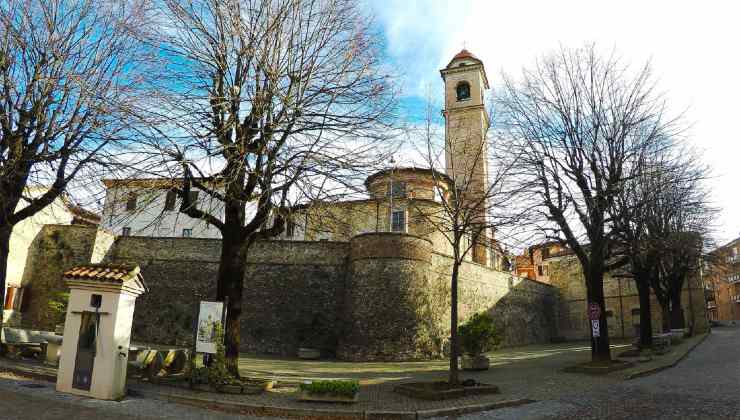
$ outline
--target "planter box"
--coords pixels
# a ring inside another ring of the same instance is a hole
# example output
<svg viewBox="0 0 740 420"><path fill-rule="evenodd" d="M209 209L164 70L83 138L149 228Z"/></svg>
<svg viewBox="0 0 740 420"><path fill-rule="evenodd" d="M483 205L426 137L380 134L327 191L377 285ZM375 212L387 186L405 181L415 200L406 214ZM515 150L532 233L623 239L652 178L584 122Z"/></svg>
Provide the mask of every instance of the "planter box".
<svg viewBox="0 0 740 420"><path fill-rule="evenodd" d="M479 356L472 357L468 356L462 356L462 369L466 371L481 371L488 370L490 366L490 360L485 356Z"/></svg>
<svg viewBox="0 0 740 420"><path fill-rule="evenodd" d="M588 362L566 367L562 370L567 373L583 373L597 375L605 374L629 368L635 365L634 363L617 359L607 363L596 363Z"/></svg>
<svg viewBox="0 0 740 420"><path fill-rule="evenodd" d="M399 385L394 388L394 392L403 395L414 398L436 401L470 396L474 395L497 394L501 391L496 385L482 384L477 384L474 386L460 386L453 388L448 388L446 383L440 382L421 382L419 383L408 383Z"/></svg>
<svg viewBox="0 0 740 420"><path fill-rule="evenodd" d="M299 397L299 401L323 402L342 403L354 403L358 401L359 397L359 393L355 393L353 397L337 395L329 394L322 394L310 393L306 391L301 391Z"/></svg>

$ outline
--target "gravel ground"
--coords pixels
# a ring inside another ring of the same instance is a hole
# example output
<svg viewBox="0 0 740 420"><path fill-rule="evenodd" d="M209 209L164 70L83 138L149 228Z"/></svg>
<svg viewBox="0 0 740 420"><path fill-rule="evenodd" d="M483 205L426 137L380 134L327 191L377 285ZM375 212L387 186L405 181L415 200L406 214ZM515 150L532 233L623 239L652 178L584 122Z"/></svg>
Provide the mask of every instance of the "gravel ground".
<svg viewBox="0 0 740 420"><path fill-rule="evenodd" d="M551 399L546 399L530 405L462 416L466 420L489 419L580 419L740 419L740 332L740 328L723 327L714 329L711 335L684 360L678 366L647 377L618 383L606 383L594 386L590 390L563 394Z"/></svg>

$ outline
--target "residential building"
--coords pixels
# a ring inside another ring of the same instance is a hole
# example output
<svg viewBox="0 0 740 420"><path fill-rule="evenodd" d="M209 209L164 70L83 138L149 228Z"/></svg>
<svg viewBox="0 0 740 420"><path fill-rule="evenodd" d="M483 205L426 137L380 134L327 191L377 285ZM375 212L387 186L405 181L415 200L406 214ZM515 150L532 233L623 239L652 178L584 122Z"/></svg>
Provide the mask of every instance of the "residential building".
<svg viewBox="0 0 740 420"><path fill-rule="evenodd" d="M728 321L740 320L740 236L708 254L704 266L705 283L707 291L707 310L711 320Z"/></svg>
<svg viewBox="0 0 740 420"><path fill-rule="evenodd" d="M129 178L125 179L102 179L106 189L101 226L116 234L124 236L176 237L217 238L222 237L218 229L198 219L194 219L180 212L181 200L173 188L182 184L179 179L153 179ZM201 208L220 218L223 214L223 208L220 200L212 199L202 190L195 189L191 193L191 199L197 207Z"/></svg>

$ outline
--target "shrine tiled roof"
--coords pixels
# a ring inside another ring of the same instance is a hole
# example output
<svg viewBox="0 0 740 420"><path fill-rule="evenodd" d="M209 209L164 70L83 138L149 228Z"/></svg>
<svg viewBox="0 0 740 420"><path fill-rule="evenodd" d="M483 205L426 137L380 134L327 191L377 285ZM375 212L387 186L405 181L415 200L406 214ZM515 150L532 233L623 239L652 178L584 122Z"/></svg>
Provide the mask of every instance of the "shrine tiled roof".
<svg viewBox="0 0 740 420"><path fill-rule="evenodd" d="M145 292L148 290L142 276L138 265L130 264L89 264L77 266L64 272L64 277L68 282L79 283L88 283L92 282L106 284L117 287L121 287L127 290L137 290Z"/></svg>

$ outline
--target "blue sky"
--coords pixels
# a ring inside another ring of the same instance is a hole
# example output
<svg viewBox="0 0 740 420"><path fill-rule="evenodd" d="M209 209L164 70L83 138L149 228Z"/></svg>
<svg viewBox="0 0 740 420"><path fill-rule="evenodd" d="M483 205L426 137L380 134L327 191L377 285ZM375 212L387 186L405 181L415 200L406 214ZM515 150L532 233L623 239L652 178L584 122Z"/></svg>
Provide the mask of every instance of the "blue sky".
<svg viewBox="0 0 740 420"><path fill-rule="evenodd" d="M499 85L502 72L515 75L538 56L562 45L575 46L593 42L607 49L615 48L626 61L638 66L650 60L659 82L659 87L669 97L674 113L684 112L691 143L703 153L703 159L712 168L713 178L710 183L714 204L724 209L715 226L717 240L721 242L740 236L740 142L734 126L740 95L740 57L738 53L740 2L725 1L705 2L694 1L624 0L619 2L518 0L505 2L488 0L365 0L384 38L383 48L389 64L400 70L404 112L411 117L423 115L426 92L430 89L434 101L441 102L441 80L438 71L464 46L483 60L493 89Z"/></svg>

